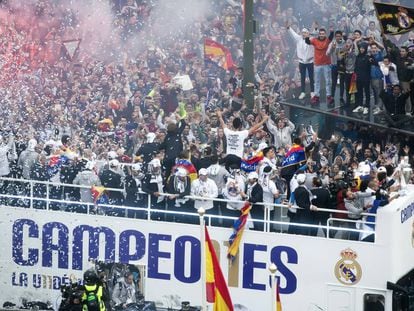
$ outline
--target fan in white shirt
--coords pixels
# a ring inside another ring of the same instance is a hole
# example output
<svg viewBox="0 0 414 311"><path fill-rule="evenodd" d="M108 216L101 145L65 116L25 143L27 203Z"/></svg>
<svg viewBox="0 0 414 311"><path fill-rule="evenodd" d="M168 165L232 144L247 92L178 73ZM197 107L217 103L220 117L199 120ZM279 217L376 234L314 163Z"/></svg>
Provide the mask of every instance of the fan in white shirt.
<svg viewBox="0 0 414 311"><path fill-rule="evenodd" d="M218 194L218 188L216 184L212 179L208 178L208 170L204 168L199 170L199 178L193 181L191 185L191 195L200 197L209 198L217 198ZM209 210L213 208L213 200L195 200L194 205L195 209L204 208L205 210Z"/></svg>
<svg viewBox="0 0 414 311"><path fill-rule="evenodd" d="M259 129L267 120L269 116L264 116L261 122L257 123L248 130L242 130L243 125L241 119L237 117L233 119L233 123L232 123L234 130L229 129L226 125L222 117L222 112L219 110L216 111L217 115L219 119L221 126L224 130L224 133L226 137L227 146L226 153L228 155L234 155L240 158L244 157L243 156L244 142L245 139Z"/></svg>

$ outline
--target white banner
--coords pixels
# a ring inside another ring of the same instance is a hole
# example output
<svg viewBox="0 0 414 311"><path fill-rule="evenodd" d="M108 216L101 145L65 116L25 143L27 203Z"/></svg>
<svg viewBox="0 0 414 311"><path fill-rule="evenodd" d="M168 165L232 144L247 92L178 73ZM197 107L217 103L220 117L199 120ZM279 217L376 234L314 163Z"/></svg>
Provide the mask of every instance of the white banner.
<svg viewBox="0 0 414 311"><path fill-rule="evenodd" d="M200 258L199 226L120 218L49 211L1 207L0 212L0 226L2 234L0 249L0 304L9 301L20 304L22 299L48 301L54 303L59 295L60 286L68 283L71 277L81 279L84 271L90 267L89 259L95 259L146 266L145 298L165 307L177 307L181 301L189 301L194 305L201 305ZM392 263L394 254L390 254L387 243L394 243L392 237L399 227L412 227L411 211L405 213L404 224L400 221L400 212L396 210L388 218L393 225L393 230L389 234L389 241L377 244L293 235L248 231L244 234L238 257L231 264L227 259L227 242L232 229L210 227L209 231L214 242L223 272L228 281L233 303L245 306L249 310L270 310L271 298L268 267L272 261L278 268L282 306L284 310L308 310L314 305L328 311L328 292L337 287L354 292L356 288L384 294L387 280L395 280L391 269L384 269ZM407 260L414 262L410 236L405 244L412 250ZM400 243L405 243L399 236Z"/></svg>

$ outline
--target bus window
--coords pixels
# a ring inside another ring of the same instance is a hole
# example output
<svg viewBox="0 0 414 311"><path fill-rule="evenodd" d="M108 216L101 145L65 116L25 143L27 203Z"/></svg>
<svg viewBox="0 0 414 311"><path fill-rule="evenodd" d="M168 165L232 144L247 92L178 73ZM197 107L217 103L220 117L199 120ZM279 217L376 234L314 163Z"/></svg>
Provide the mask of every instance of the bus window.
<svg viewBox="0 0 414 311"><path fill-rule="evenodd" d="M364 297L364 306L363 310L366 311L385 311L385 298L383 295L377 294L365 294Z"/></svg>

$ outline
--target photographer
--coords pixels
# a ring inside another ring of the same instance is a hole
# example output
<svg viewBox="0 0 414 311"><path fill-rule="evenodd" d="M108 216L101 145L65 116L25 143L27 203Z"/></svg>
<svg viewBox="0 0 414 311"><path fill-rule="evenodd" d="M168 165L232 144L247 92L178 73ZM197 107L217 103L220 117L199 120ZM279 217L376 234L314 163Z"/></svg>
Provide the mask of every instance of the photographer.
<svg viewBox="0 0 414 311"><path fill-rule="evenodd" d="M133 274L129 271L124 274L124 278L120 280L116 286L115 284L114 290L112 294L112 301L114 305L114 310L121 310L126 308L129 304L137 302L136 295L137 291L135 286Z"/></svg>
<svg viewBox="0 0 414 311"><path fill-rule="evenodd" d="M83 287L79 284L77 283L73 283L73 284L61 286L61 291L62 299L58 310L61 311L81 311L83 307L82 306L82 296L84 291Z"/></svg>
<svg viewBox="0 0 414 311"><path fill-rule="evenodd" d="M85 311L106 311L105 302L109 297L106 297L104 289L100 280L95 270L94 269L90 269L84 272L84 291L82 297L82 309Z"/></svg>

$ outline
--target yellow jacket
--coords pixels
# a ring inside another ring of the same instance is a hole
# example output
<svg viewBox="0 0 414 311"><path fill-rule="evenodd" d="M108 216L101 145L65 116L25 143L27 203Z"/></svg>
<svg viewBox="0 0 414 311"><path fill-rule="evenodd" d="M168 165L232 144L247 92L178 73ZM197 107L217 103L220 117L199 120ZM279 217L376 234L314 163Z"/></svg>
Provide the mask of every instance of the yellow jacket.
<svg viewBox="0 0 414 311"><path fill-rule="evenodd" d="M82 307L84 311L89 311L88 309L87 302L87 293L94 292L96 291L96 295L98 300L99 306L99 310L102 311L106 311L106 308L103 299L103 287L97 284L93 285L84 285L85 291L82 296L82 303L83 307Z"/></svg>

